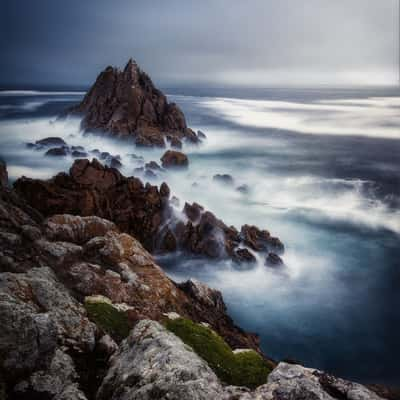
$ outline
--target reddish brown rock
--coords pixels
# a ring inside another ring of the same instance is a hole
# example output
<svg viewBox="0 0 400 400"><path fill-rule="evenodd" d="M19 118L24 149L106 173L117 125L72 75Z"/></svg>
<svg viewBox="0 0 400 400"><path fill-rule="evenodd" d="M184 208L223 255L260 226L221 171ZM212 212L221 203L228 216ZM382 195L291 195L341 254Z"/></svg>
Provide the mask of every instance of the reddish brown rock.
<svg viewBox="0 0 400 400"><path fill-rule="evenodd" d="M184 153L178 151L168 150L167 150L161 158L163 168L183 167L187 167L189 163L188 158Z"/></svg>
<svg viewBox="0 0 400 400"><path fill-rule="evenodd" d="M188 218L187 222L181 221L173 212L169 204L170 190L167 184L163 183L159 188L148 183L144 185L140 179L134 177L126 178L117 170L103 165L95 159L91 162L84 160L76 160L70 170L69 174L61 173L46 181L24 178L17 180L14 185L18 193L34 208L38 210L45 216L52 216L56 214L70 214L84 216L96 216L113 221L120 231L129 233L138 239L148 251L160 251L164 252L180 250L213 258L231 258L237 261L245 261L250 258L248 254L235 253L235 249L242 243L256 251L278 251L280 240L271 237L267 231L261 231L256 227L244 225L240 234L233 226L228 226L214 215L196 203L185 205L183 212Z"/></svg>
<svg viewBox="0 0 400 400"><path fill-rule="evenodd" d="M239 248L234 251L233 256L233 260L239 264L244 263L253 263L257 262L255 257L248 249L244 248Z"/></svg>
<svg viewBox="0 0 400 400"><path fill-rule="evenodd" d="M184 115L176 104L168 102L164 94L156 88L148 75L140 69L136 62L130 59L123 71L109 66L97 77L96 81L79 105L69 112L83 114L82 126L85 130L104 131L123 137L132 137L138 146L155 146L164 147L166 135L180 140L184 138L192 142L198 142L197 136L187 127Z"/></svg>
<svg viewBox="0 0 400 400"><path fill-rule="evenodd" d="M271 236L267 230L260 230L257 226L243 225L240 233L240 237L244 244L248 246L252 249L256 251L267 251L272 250L278 253L284 252L284 247L281 241L277 238Z"/></svg>

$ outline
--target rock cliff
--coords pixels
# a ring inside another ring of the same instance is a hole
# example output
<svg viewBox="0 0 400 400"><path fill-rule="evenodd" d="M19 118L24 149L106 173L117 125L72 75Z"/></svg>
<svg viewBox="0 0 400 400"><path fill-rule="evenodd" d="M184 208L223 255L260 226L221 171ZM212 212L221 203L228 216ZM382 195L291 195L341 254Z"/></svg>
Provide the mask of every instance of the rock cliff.
<svg viewBox="0 0 400 400"><path fill-rule="evenodd" d="M79 105L70 110L71 113L78 113L83 115L82 127L86 130L108 132L119 137L132 138L138 146L164 146L167 139L172 143L179 143L183 139L196 143L200 140L191 129L187 127L184 115L178 106L174 103L168 103L166 96L156 88L148 75L140 69L136 62L130 59L122 71L110 66L100 73L93 85Z"/></svg>

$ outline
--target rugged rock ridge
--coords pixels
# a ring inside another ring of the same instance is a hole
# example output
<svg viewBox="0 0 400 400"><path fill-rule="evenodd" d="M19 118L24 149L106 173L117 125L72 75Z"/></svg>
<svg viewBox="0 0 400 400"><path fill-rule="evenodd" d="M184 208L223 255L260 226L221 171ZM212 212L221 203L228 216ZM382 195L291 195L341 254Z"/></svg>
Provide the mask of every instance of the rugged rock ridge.
<svg viewBox="0 0 400 400"><path fill-rule="evenodd" d="M152 257L136 239L120 231L114 223L95 216L54 215L45 219L28 205L13 190L2 188L0 192L0 327L0 390L4 385L10 398L85 399L85 394L91 396L100 383L107 366L107 359L116 347L108 336L107 324L100 324L88 314L86 303L87 296L103 298L124 315L128 330L144 317L162 321L167 313L174 312L196 321L208 323L234 347L248 347L258 350L258 338L254 335L246 333L234 325L228 315L220 293L194 280L180 286L171 281L155 263Z"/></svg>
<svg viewBox="0 0 400 400"><path fill-rule="evenodd" d="M213 399L228 400L335 400L339 399L354 400L378 400L382 398L362 385L336 378L320 371L286 363L280 363L269 375L267 383L252 391L242 387L224 386L205 362L178 338L156 322L147 320L139 322L111 359L110 366L97 395L98 400L110 399L149 400L165 399L176 400L188 399L205 400Z"/></svg>
<svg viewBox="0 0 400 400"><path fill-rule="evenodd" d="M213 258L231 258L240 262L247 261L240 250L241 246L247 246L256 252L283 252L283 246L279 239L273 237L266 231L253 226L244 225L240 232L233 227L228 226L213 214L197 204L185 204L182 215L176 215L169 202L170 192L169 188L164 182L159 188L148 183L144 185L139 178L131 177L125 178L118 170L104 166L95 159L91 162L87 160L76 160L70 170L69 174L61 173L46 181L22 177L15 182L16 191L33 207L46 216L63 213L86 216L95 215L113 221L121 231L129 233L139 240L148 251L157 251L168 252L180 249Z"/></svg>
<svg viewBox="0 0 400 400"><path fill-rule="evenodd" d="M95 82L80 104L71 110L72 113L83 113L82 127L86 130L95 130L109 132L120 137L133 137L136 144L143 146L165 146L165 139L178 144L182 138L195 143L200 140L193 131L187 127L184 115L175 103L168 103L165 95L155 87L149 76L141 70L135 61L130 58L123 71L110 66L100 73Z"/></svg>

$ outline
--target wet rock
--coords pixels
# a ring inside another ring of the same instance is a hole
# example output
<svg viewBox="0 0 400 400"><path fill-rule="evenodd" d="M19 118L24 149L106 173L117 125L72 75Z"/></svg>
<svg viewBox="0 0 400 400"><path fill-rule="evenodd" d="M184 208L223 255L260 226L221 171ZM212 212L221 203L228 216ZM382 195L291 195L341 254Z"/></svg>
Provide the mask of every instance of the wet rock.
<svg viewBox="0 0 400 400"><path fill-rule="evenodd" d="M88 157L88 153L87 153L83 151L73 150L75 151L72 151L71 155L73 156L71 157L78 158L86 158Z"/></svg>
<svg viewBox="0 0 400 400"><path fill-rule="evenodd" d="M146 169L144 175L145 178L149 179L153 179L157 178L157 175L153 172L154 171L150 169Z"/></svg>
<svg viewBox="0 0 400 400"><path fill-rule="evenodd" d="M160 194L162 198L166 198L168 199L170 195L170 189L168 185L164 182L160 185Z"/></svg>
<svg viewBox="0 0 400 400"><path fill-rule="evenodd" d="M203 211L204 213L204 208L198 204L196 203L192 203L192 205L185 203L183 211L189 219L193 222L197 222L200 218L200 217Z"/></svg>
<svg viewBox="0 0 400 400"><path fill-rule="evenodd" d="M93 161L83 160L76 160L70 170L69 174L62 173L47 181L22 178L15 182L15 188L29 204L47 216L58 214L78 214L84 216L94 215L113 221L119 229L136 237L150 252L159 249L167 227L174 235L178 248L188 252L214 258L236 258L234 251L242 241L244 245L255 251L272 251L278 254L280 247L279 239L271 237L267 231L262 231L256 227L244 225L240 234L233 226L228 226L211 213L205 210L198 204L186 205L184 211L189 220L185 224L172 211L166 199L171 190L163 185L158 188L149 184L144 185L137 177L126 178L115 169L105 167L94 158ZM135 173L145 173L145 169L140 168ZM163 246L167 249L175 246Z"/></svg>
<svg viewBox="0 0 400 400"><path fill-rule="evenodd" d="M85 152L85 148L83 146L77 145L79 146L71 146L71 151L74 151Z"/></svg>
<svg viewBox="0 0 400 400"><path fill-rule="evenodd" d="M180 202L179 198L175 197L177 196L172 196L171 200L171 204L175 206L175 207L179 207L180 206Z"/></svg>
<svg viewBox="0 0 400 400"><path fill-rule="evenodd" d="M203 132L200 130L198 130L197 133L198 138L201 139L206 139L207 137L204 132Z"/></svg>
<svg viewBox="0 0 400 400"><path fill-rule="evenodd" d="M227 186L233 186L234 182L234 180L232 176L228 174L217 174L213 176L213 180L218 183Z"/></svg>
<svg viewBox="0 0 400 400"><path fill-rule="evenodd" d="M239 248L241 249L236 249L233 254L233 260L238 263L240 264L245 263L253 263L257 262L255 257L248 249L244 248Z"/></svg>
<svg viewBox="0 0 400 400"><path fill-rule="evenodd" d="M106 160L107 158L111 157L111 154L108 152L101 152L99 156L100 160Z"/></svg>
<svg viewBox="0 0 400 400"><path fill-rule="evenodd" d="M56 148L52 148L46 151L45 156L59 156L63 157L68 155L68 148L66 147L58 147Z"/></svg>
<svg viewBox="0 0 400 400"><path fill-rule="evenodd" d="M283 261L277 254L270 252L266 258L265 261L265 265L274 267L281 266L284 264Z"/></svg>
<svg viewBox="0 0 400 400"><path fill-rule="evenodd" d="M249 193L250 189L248 185L246 184L244 184L239 186L235 189L239 192L245 194Z"/></svg>
<svg viewBox="0 0 400 400"><path fill-rule="evenodd" d="M123 167L123 165L119 159L115 157L111 157L107 162L108 165L112 168L119 169Z"/></svg>
<svg viewBox="0 0 400 400"><path fill-rule="evenodd" d="M145 164L145 168L148 169L158 171L162 170L161 169L161 168L158 164L158 163L154 161L151 161Z"/></svg>
<svg viewBox="0 0 400 400"><path fill-rule="evenodd" d="M191 141L197 141L197 135L192 136L192 131L187 128L185 118L182 112L176 104L168 102L164 94L156 88L148 75L139 68L135 61L129 60L123 71L109 66L97 77L96 81L79 105L68 111L75 113L83 114L82 127L87 130L104 131L120 137L133 137L137 146L154 146L165 147L165 135L179 139L186 138Z"/></svg>
<svg viewBox="0 0 400 400"><path fill-rule="evenodd" d="M161 158L163 168L180 167L187 167L189 163L188 158L184 153L176 151L171 150L167 150Z"/></svg>
<svg viewBox="0 0 400 400"><path fill-rule="evenodd" d="M6 164L0 157L0 187L7 187L8 185L8 174Z"/></svg>
<svg viewBox="0 0 400 400"><path fill-rule="evenodd" d="M58 147L62 147L67 146L67 144L62 138L58 137L49 137L42 139L35 142L35 145L39 146L48 147L53 147L57 146Z"/></svg>
<svg viewBox="0 0 400 400"><path fill-rule="evenodd" d="M281 253L284 251L284 247L281 241L277 238L271 236L267 230L260 230L258 227L249 225L243 225L240 234L240 238L244 244L248 246L252 249L256 251L273 251L276 253Z"/></svg>
<svg viewBox="0 0 400 400"><path fill-rule="evenodd" d="M179 149L183 148L182 147L182 141L178 138L173 136L169 136L168 134L167 139L168 143L169 142L171 147Z"/></svg>

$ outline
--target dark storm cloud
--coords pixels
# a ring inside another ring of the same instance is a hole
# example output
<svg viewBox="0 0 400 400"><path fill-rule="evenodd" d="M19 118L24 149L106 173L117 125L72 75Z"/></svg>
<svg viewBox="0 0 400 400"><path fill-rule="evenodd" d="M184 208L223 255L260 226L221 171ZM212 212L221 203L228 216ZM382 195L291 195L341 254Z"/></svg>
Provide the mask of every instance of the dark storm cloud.
<svg viewBox="0 0 400 400"><path fill-rule="evenodd" d="M398 70L398 0L305 0L301 1L287 0L202 0L104 1L2 0L0 37L1 63L0 83L86 85L92 82L99 69L110 64L122 66L130 56L134 57L145 70L161 85L178 84L213 85L330 84L391 84L396 83Z"/></svg>

